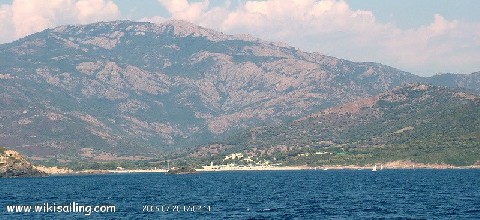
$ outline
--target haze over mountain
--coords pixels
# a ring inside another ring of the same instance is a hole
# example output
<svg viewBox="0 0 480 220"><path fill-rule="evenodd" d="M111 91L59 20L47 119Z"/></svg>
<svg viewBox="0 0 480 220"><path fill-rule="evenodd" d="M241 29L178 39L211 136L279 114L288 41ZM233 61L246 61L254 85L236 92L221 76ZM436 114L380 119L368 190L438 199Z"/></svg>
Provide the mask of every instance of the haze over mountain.
<svg viewBox="0 0 480 220"><path fill-rule="evenodd" d="M62 26L37 33L8 44L0 45L0 144L40 159L54 158L61 159L79 158L105 160L149 157L179 148L207 143L260 124L277 124L340 104L376 95L406 83L417 82L426 82L479 92L480 74L460 75L443 75L425 78L377 63L357 63L315 53L307 53L288 46L264 41L247 36L231 36L182 21L170 21L160 24L125 21L117 21L78 26Z"/></svg>

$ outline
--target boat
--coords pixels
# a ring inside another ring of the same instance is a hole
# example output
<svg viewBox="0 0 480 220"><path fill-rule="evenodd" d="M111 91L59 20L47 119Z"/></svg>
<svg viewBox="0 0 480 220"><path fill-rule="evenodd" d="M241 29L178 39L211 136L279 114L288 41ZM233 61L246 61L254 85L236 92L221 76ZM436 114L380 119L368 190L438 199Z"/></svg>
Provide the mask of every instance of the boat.
<svg viewBox="0 0 480 220"><path fill-rule="evenodd" d="M375 163L375 165L372 169L373 172L376 172L377 170L377 165Z"/></svg>

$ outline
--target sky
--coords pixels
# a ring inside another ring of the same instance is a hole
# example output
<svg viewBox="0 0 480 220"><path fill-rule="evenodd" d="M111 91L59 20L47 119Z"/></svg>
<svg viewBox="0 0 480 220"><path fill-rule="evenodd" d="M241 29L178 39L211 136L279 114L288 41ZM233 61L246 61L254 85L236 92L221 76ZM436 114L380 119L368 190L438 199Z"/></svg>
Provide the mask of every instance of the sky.
<svg viewBox="0 0 480 220"><path fill-rule="evenodd" d="M249 34L267 41L282 42L308 52L314 52L360 62L378 62L422 76L429 76L440 73L461 73L465 74L480 71L480 4L478 0L346 0L136 0L0 0L0 43L7 43L44 29L69 24L86 24L101 21L124 20L159 22L171 19L179 19L229 34Z"/></svg>

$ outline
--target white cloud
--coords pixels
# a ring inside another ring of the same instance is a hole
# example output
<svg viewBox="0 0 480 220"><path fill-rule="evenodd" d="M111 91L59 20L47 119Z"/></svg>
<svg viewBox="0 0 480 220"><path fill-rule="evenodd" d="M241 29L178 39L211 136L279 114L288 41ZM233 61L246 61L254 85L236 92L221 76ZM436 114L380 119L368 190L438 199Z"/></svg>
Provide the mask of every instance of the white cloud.
<svg viewBox="0 0 480 220"><path fill-rule="evenodd" d="M11 6L9 5L0 5L0 42L5 42L15 38L15 33L11 30L15 29L13 28L12 19L12 13Z"/></svg>
<svg viewBox="0 0 480 220"><path fill-rule="evenodd" d="M177 19L190 21L195 20L202 16L208 8L209 4L209 1L207 0L200 2L190 3L186 0L158 0L171 14L173 18Z"/></svg>
<svg viewBox="0 0 480 220"><path fill-rule="evenodd" d="M190 3L185 0L157 0L171 13L171 18L182 19L208 27L229 33L238 34L248 33L267 40L276 41L282 41L305 50L319 52L343 58L359 61L373 61L380 62L420 74L429 75L439 72L460 72L467 73L480 70L480 24L468 24L457 21L450 21L439 15L435 15L432 23L415 29L402 29L392 24L388 24L377 22L374 15L371 11L359 10L352 10L344 0L269 0L261 1L247 0L232 10L228 4L211 8L208 1Z"/></svg>
<svg viewBox="0 0 480 220"><path fill-rule="evenodd" d="M386 54L390 62L407 68L423 70L425 74L440 72L460 72L467 73L480 70L480 66L477 61L480 59L480 43L475 41L475 30L480 30L480 24L466 23L461 23L455 20L449 21L440 15L435 15L432 23L427 26L423 26L416 29L404 30L399 30L395 31L396 34L382 40L384 46L380 52Z"/></svg>
<svg viewBox="0 0 480 220"><path fill-rule="evenodd" d="M76 19L77 19L79 23L85 24L97 21L112 20L119 19L120 15L117 5L111 1L99 0L78 0L75 4L77 15Z"/></svg>
<svg viewBox="0 0 480 220"><path fill-rule="evenodd" d="M92 22L118 19L120 15L118 8L111 0L51 0L47 1L29 0L13 0L11 5L5 4L0 7L0 16L1 20L0 29L0 42L7 42L48 28L66 24L83 24Z"/></svg>

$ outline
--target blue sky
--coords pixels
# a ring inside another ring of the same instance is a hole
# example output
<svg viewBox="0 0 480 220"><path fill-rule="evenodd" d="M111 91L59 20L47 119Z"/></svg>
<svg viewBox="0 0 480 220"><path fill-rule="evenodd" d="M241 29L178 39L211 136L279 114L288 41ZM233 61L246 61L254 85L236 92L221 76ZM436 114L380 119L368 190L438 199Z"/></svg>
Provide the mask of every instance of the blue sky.
<svg viewBox="0 0 480 220"><path fill-rule="evenodd" d="M460 0L456 1L448 0L408 0L404 1L384 0L346 0L352 9L363 10L371 10L381 22L390 23L394 23L403 28L415 28L432 22L435 14L440 14L444 17L450 20L456 19L456 20L473 22L480 21L480 3L476 0ZM168 17L169 14L167 10L159 4L157 0L145 0L133 2L128 0L115 0L114 2L118 5L123 15L130 16L131 20L139 19L143 17L161 16ZM226 1L224 0L210 0L210 7L221 5ZM244 1L231 1L233 7ZM11 0L0 0L0 2L11 2ZM192 2L201 2L197 0Z"/></svg>
<svg viewBox="0 0 480 220"><path fill-rule="evenodd" d="M249 34L270 41L280 41L306 51L315 52L356 61L371 61L378 62L420 75L427 76L443 72L466 73L480 71L480 0L406 0L402 1L384 0L259 0L143 0L139 1L123 0L61 0L49 1L27 0L0 0L0 43L6 43L47 28L67 24L85 24L100 21L124 19L139 21L161 22L170 19L180 19L230 34Z"/></svg>
<svg viewBox="0 0 480 220"><path fill-rule="evenodd" d="M410 0L403 1L385 0L348 0L347 3L354 9L371 10L381 22L394 23L403 28L418 28L419 26L428 24L432 22L435 14L439 14L449 20L457 20L467 22L476 22L480 21L480 13L477 12L480 10L480 3L476 0L461 0L457 1L445 0L418 0L414 1Z"/></svg>

